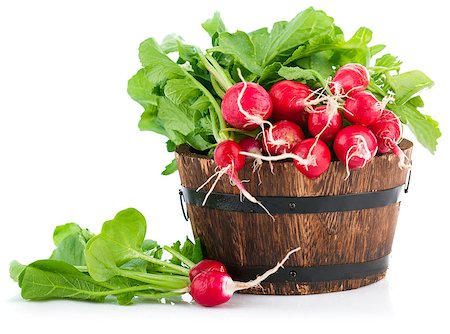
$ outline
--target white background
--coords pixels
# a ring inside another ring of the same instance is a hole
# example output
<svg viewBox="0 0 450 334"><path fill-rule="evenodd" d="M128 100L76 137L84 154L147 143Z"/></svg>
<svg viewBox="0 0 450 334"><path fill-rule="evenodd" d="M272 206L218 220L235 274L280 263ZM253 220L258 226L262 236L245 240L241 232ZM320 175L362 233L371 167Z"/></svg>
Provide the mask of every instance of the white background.
<svg viewBox="0 0 450 334"><path fill-rule="evenodd" d="M448 85L448 17L442 1L254 1L41 1L2 1L0 7L0 207L1 240L0 283L1 331L10 325L18 332L42 329L49 333L86 331L120 332L124 330L154 332L158 329L192 331L229 331L235 329L258 332L279 330L293 332L382 332L398 329L404 331L414 329L435 333L448 331L448 278L446 274L449 254L448 179L448 136L449 130ZM292 16L311 4L333 16L349 37L360 26L365 25L374 31L374 43L383 43L404 61L404 70L419 68L435 80L436 86L424 95L427 112L440 121L443 134L437 154L433 156L417 144L414 150L414 165L410 193L404 197L387 279L371 286L352 291L321 295L284 297L236 295L231 302L221 307L210 309L193 304L162 305L151 303L141 303L126 307L114 305L64 301L28 302L20 299L18 286L8 278L8 264L13 258L25 263L49 256L53 246L51 238L54 226L73 221L98 233L102 223L121 209L132 207L139 209L148 219L148 236L163 243L170 243L191 233L189 224L183 220L178 203L178 175L163 177L159 173L173 157L165 151L164 138L153 133L141 132L136 128L142 108L129 98L126 91L127 80L140 68L137 53L138 43L151 36L160 40L169 33L178 33L191 43L206 47L210 41L199 25L218 9L231 32L237 29L249 31Z"/></svg>

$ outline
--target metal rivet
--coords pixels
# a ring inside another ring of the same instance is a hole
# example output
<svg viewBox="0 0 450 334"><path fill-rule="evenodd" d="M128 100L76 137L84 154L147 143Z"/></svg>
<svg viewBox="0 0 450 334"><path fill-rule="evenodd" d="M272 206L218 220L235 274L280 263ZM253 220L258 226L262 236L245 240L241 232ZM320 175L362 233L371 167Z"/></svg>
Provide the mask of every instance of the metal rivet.
<svg viewBox="0 0 450 334"><path fill-rule="evenodd" d="M297 273L297 272L293 270L289 272L289 275L292 277L296 277Z"/></svg>
<svg viewBox="0 0 450 334"><path fill-rule="evenodd" d="M293 209L297 206L296 205L294 202L290 202L289 204L289 208L292 209Z"/></svg>

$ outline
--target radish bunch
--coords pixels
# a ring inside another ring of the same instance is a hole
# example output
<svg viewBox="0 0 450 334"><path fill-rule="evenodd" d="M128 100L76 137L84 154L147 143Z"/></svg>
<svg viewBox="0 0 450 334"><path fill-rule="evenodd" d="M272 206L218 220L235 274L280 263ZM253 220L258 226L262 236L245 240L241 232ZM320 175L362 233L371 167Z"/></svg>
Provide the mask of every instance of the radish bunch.
<svg viewBox="0 0 450 334"><path fill-rule="evenodd" d="M295 168L309 179L316 179L326 172L331 162L333 153L345 167L348 179L351 171L365 166L371 161L377 152L382 153L392 152L399 156L399 168L407 167L407 157L398 146L402 132L401 124L397 116L389 110L385 109L388 100L378 101L374 95L366 90L371 79L368 71L363 65L350 63L337 70L328 87L313 91L305 84L288 80L283 80L273 85L268 93L262 86L255 83L246 83L238 70L242 81L229 88L223 98L221 108L224 119L237 130L246 133L250 130L261 129L255 136L242 139L239 144L231 139L221 141L215 149L214 159L218 169L208 182L217 175L216 182L225 173L247 199L262 206L245 188L237 173L244 167L245 157L254 159L255 169L259 168L264 160L269 162L287 159L292 159ZM214 187L214 183L204 201Z"/></svg>

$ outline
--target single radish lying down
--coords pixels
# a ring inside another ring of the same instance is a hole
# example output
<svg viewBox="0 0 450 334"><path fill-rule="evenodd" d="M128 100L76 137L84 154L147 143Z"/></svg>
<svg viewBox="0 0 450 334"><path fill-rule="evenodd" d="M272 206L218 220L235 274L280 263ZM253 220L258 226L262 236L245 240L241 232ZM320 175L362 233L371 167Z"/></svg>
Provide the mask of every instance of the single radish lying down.
<svg viewBox="0 0 450 334"><path fill-rule="evenodd" d="M227 272L226 268L224 264L218 261L208 259L204 259L198 263L190 269L189 274L190 281L191 281L199 274L203 272L207 272L214 271L218 272L227 273Z"/></svg>
<svg viewBox="0 0 450 334"><path fill-rule="evenodd" d="M288 120L298 124L303 127L306 127L307 123L308 114L305 110L305 106L307 105L308 99L312 97L312 92L308 86L302 83L288 80L283 80L273 85L269 92L271 98L273 103L273 108L272 119L275 121Z"/></svg>
<svg viewBox="0 0 450 334"><path fill-rule="evenodd" d="M331 90L333 94L342 95L348 94L350 92L362 91L367 88L370 80L370 75L367 69L362 65L355 63L350 63L345 65L338 69L330 85Z"/></svg>
<svg viewBox="0 0 450 334"><path fill-rule="evenodd" d="M353 125L344 128L336 135L333 146L334 151L338 159L345 165L348 179L351 170L357 169L365 166L375 155L378 149L377 140L374 134L366 127L358 125Z"/></svg>
<svg viewBox="0 0 450 334"><path fill-rule="evenodd" d="M400 121L398 117L391 111L387 109L384 109L379 120L369 126L369 128L374 134L377 139L378 145L378 151L381 153L387 153L391 151L399 157L398 166L402 169L406 167L410 167L410 165L405 163L409 159L401 149L398 145L402 137L402 126Z"/></svg>
<svg viewBox="0 0 450 334"><path fill-rule="evenodd" d="M204 187L208 183L216 177L216 179L213 183L210 189L204 198L203 205L205 205L208 198L214 189L220 178L226 173L234 185L240 190L241 194L251 202L259 205L268 213L270 217L274 218L266 208L255 198L248 192L242 182L239 178L237 173L244 167L246 158L244 155L240 154L241 150L239 144L231 140L226 140L219 143L216 147L214 153L214 161L219 170L201 185L197 190L198 191Z"/></svg>
<svg viewBox="0 0 450 334"><path fill-rule="evenodd" d="M255 83L240 82L234 85L226 91L222 101L221 106L223 117L227 123L237 129L246 130L253 130L261 126L272 114L272 102L268 93L263 87Z"/></svg>
<svg viewBox="0 0 450 334"><path fill-rule="evenodd" d="M309 113L308 120L308 130L312 136L318 137L325 142L332 141L336 135L342 127L343 121L342 116L337 108L333 108L328 106L320 106L315 108Z"/></svg>
<svg viewBox="0 0 450 334"><path fill-rule="evenodd" d="M302 130L298 125L290 121L285 120L277 122L268 128L263 132L262 145L265 151L271 155L278 155L283 153L287 153L291 152L295 145L302 141L305 137L305 136Z"/></svg>
<svg viewBox="0 0 450 334"><path fill-rule="evenodd" d="M300 249L300 247L289 251L284 259L273 268L267 271L253 280L248 282L243 282L233 281L231 277L226 272L216 271L206 271L200 273L194 277L189 288L189 292L195 301L202 306L208 306L208 307L220 305L228 301L236 291L248 289L257 286L269 276L275 273L286 262L290 255Z"/></svg>

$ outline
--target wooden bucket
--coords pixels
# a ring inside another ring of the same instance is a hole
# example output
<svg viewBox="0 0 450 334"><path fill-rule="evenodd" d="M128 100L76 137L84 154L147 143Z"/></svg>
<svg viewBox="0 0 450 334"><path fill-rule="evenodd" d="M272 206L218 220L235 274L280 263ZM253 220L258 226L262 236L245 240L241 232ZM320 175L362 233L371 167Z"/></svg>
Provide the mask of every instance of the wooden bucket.
<svg viewBox="0 0 450 334"><path fill-rule="evenodd" d="M268 163L264 163L260 172L262 183L258 183L258 176L252 172L252 163L248 162L239 175L241 179L252 180L246 186L250 193L263 203L275 217L275 221L258 206L246 200L240 202L238 189L232 186L226 176L219 181L205 206L201 205L209 185L204 192L195 192L216 170L212 159L191 152L185 145L177 150L176 155L181 182L180 198L184 199L195 237L201 238L206 258L215 259L224 263L233 279L244 281L252 279L272 267L285 256L288 251L299 246L301 250L291 256L283 268L263 282L261 287L252 288L243 293L288 295L321 293L353 289L376 282L383 278L386 272L400 206L399 194L404 193L408 176L408 170L397 167L398 158L392 154L377 156L363 168L352 172L347 180L344 166L339 161L332 161L328 170L317 180L309 180L297 171L291 161L273 162L273 176ZM412 150L412 143L404 139L400 146L410 159Z"/></svg>

